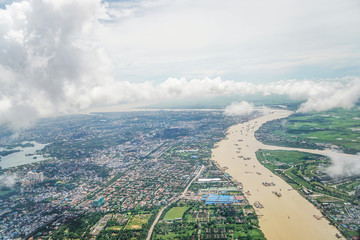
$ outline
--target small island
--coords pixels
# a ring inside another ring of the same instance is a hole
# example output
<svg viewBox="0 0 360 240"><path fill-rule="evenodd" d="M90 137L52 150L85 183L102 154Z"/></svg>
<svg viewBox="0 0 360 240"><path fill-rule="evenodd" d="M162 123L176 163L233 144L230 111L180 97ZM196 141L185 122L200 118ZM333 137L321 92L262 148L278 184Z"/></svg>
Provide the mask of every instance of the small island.
<svg viewBox="0 0 360 240"><path fill-rule="evenodd" d="M4 151L0 151L0 156L6 156L16 152L20 152L22 150L2 150Z"/></svg>
<svg viewBox="0 0 360 240"><path fill-rule="evenodd" d="M8 145L4 146L4 145L0 147L3 147L10 150L11 149L17 148L18 147L22 148L33 147L35 146L35 144L30 142L27 142L23 143L15 143Z"/></svg>

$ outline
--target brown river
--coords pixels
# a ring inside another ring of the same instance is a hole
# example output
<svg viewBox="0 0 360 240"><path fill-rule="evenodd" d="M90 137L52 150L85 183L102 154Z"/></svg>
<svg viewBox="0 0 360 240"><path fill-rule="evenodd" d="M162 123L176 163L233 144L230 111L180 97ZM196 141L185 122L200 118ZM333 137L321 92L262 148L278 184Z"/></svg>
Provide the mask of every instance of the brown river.
<svg viewBox="0 0 360 240"><path fill-rule="evenodd" d="M297 240L338 239L334 234L342 234L324 218L318 220L314 216L322 216L321 212L312 204L304 198L288 184L283 180L275 175L269 170L260 164L256 158L255 153L258 149L281 150L296 150L313 153L324 154L324 151L318 150L290 148L265 145L255 139L254 133L260 126L268 121L283 118L289 116L292 112L284 110L273 110L272 112L263 116L244 123L233 126L228 129L227 136L224 140L218 142L212 152L212 159L222 167L228 167L226 171L235 179L243 184L243 190L247 198L253 206L255 202L259 201L264 208L255 208L259 218L260 227L268 240ZM273 182L276 186L264 186L262 182ZM281 193L281 197L275 196L274 191ZM242 160L245 158L249 160Z"/></svg>

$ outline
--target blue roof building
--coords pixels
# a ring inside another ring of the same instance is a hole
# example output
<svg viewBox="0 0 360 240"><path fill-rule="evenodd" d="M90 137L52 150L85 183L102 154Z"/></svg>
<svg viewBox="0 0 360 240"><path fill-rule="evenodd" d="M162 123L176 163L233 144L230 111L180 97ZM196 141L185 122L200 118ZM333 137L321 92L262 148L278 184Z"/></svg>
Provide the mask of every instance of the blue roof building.
<svg viewBox="0 0 360 240"><path fill-rule="evenodd" d="M205 203L208 204L230 204L234 203L235 198L234 197L234 196L227 195L223 195L211 194L205 199Z"/></svg>

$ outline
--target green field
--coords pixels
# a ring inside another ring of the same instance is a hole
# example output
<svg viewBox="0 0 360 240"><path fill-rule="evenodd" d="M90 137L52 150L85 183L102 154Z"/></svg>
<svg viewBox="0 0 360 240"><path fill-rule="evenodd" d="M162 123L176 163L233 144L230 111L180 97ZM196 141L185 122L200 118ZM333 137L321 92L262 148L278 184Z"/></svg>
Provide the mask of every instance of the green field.
<svg viewBox="0 0 360 240"><path fill-rule="evenodd" d="M256 154L259 161L266 167L272 171L276 169L287 169L291 167L296 164L313 161L314 162L319 162L319 160L324 161L328 161L328 159L323 156L319 155L313 154L297 151L293 151L273 150L272 151L266 150L259 150Z"/></svg>
<svg viewBox="0 0 360 240"><path fill-rule="evenodd" d="M224 205L220 204L207 205L203 202L198 202L192 201L173 207L167 212L173 215L169 216L173 219L183 214L182 219L178 221L171 222L165 221L161 221L155 226L153 239L159 240L172 239L186 240L197 239L251 239L264 240L265 238L259 227L256 213L250 205L245 206L228 204Z"/></svg>
<svg viewBox="0 0 360 240"><path fill-rule="evenodd" d="M307 114L299 113L294 114L285 119L282 119L266 123L258 131L260 140L265 143L273 145L290 146L294 147L313 148L325 148L337 146L340 149L347 153L353 154L359 152L360 152L360 108L355 108L350 110L340 109L336 109L324 112L308 113Z"/></svg>
<svg viewBox="0 0 360 240"><path fill-rule="evenodd" d="M329 159L323 156L319 155L295 151L286 151L280 150L276 151L270 150L259 150L256 154L259 161L270 170L279 175L289 182L295 189L301 190L305 188L324 194L331 196L340 198L349 202L352 198L343 189L339 190L330 186L325 185L318 180L325 175L323 173L318 176L314 174L319 165L329 165Z"/></svg>
<svg viewBox="0 0 360 240"><path fill-rule="evenodd" d="M127 230L138 230L142 228L144 224L147 224L149 219L151 215L152 214L142 214L140 215L136 215L132 217L132 218L126 227Z"/></svg>
<svg viewBox="0 0 360 240"><path fill-rule="evenodd" d="M174 207L172 208L168 211L164 217L164 220L171 220L180 219L182 218L185 211L189 209L189 207Z"/></svg>

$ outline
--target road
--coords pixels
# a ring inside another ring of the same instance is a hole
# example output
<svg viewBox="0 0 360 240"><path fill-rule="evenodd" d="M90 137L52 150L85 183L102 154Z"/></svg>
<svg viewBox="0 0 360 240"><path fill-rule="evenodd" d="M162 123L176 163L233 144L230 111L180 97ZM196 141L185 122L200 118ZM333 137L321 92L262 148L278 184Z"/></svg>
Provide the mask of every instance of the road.
<svg viewBox="0 0 360 240"><path fill-rule="evenodd" d="M202 172L204 168L204 165L202 165L200 169L193 179L192 179L184 190L182 194L177 198L170 202L169 203L169 204L163 207L159 212L153 223L150 228L147 236L146 240L150 240L155 226L159 220L164 210L174 202L175 202L184 196L188 190L188 189L193 182L194 181L199 177Z"/></svg>

